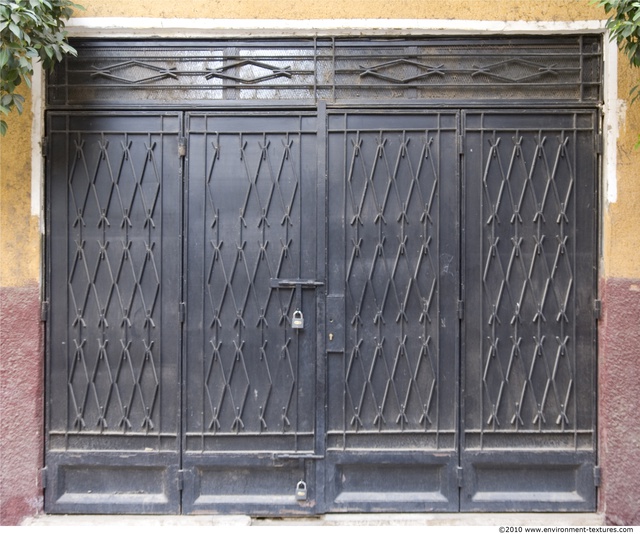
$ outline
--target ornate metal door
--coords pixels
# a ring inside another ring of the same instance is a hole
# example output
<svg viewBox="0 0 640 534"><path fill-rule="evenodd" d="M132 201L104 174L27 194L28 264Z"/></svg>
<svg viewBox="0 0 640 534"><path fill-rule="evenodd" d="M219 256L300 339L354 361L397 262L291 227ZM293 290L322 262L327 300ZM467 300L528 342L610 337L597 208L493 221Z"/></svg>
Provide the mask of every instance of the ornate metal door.
<svg viewBox="0 0 640 534"><path fill-rule="evenodd" d="M596 507L596 327L598 116L601 92L601 42L595 35L554 38L314 39L157 42L81 41L78 58L67 58L52 75L47 90L47 278L44 317L47 323L45 506L49 512L305 514L346 511L590 510Z"/></svg>
<svg viewBox="0 0 640 534"><path fill-rule="evenodd" d="M45 494L47 511L70 513L174 513L180 510L178 475L180 463L180 367L181 327L179 319L181 252L181 176L177 147L182 117L177 113L65 114L48 115L49 157L48 297L52 307L48 315L47 406L47 440Z"/></svg>
<svg viewBox="0 0 640 534"><path fill-rule="evenodd" d="M597 115L591 111L537 113L469 112L464 115L464 289L465 311L462 359L462 429L461 465L464 469L461 510L593 510L595 506L595 372L596 210Z"/></svg>
<svg viewBox="0 0 640 534"><path fill-rule="evenodd" d="M458 510L457 463L457 354L459 274L457 192L457 116L456 112L334 113L328 116L329 153L327 343L327 500L330 510Z"/></svg>
<svg viewBox="0 0 640 534"><path fill-rule="evenodd" d="M317 307L316 288L322 288L325 268L317 256L323 242L317 230L322 224L324 193L318 179L317 120L315 114L294 113L188 114L188 213L186 219L185 286L186 290L185 401L183 468L185 472L184 511L219 511L266 514L313 512L316 497L313 459L321 449L316 436L316 410L323 393L317 391L316 354Z"/></svg>

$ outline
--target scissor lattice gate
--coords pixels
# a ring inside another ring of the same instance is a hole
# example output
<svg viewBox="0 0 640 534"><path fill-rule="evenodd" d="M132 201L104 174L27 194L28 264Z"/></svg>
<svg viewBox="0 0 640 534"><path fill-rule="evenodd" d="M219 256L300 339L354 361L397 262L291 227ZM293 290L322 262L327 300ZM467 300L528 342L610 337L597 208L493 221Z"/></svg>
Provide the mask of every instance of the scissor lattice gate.
<svg viewBox="0 0 640 534"><path fill-rule="evenodd" d="M598 131L599 45L596 39L572 38L561 42L565 55L545 71L536 51L550 46L535 39L491 45L492 64L466 43L337 41L307 43L231 43L175 48L176 61L197 62L188 68L160 66L151 46L133 46L137 60L114 63L121 46L88 43L50 82L48 122L48 326L46 508L52 512L311 514L331 511L590 510L595 508L595 323ZM451 102L454 89L442 81L455 74L462 83L474 77L515 100L547 100L552 93L573 103L519 110ZM253 105L224 110L248 91L257 99L291 98L290 90L303 100L273 109ZM349 68L358 63L363 95L355 108ZM120 99L119 111L100 109L93 98L109 96ZM140 112L137 100L141 86L159 102ZM448 44L445 62L436 70L429 54ZM178 110L169 100L178 89L191 103ZM518 45L531 57L497 60ZM205 94L222 100L217 109L204 109ZM437 107L425 100L433 92L448 100ZM374 105L400 91L393 108ZM320 84L306 78L321 71ZM470 67L471 56L486 67ZM386 61L372 53L384 49Z"/></svg>

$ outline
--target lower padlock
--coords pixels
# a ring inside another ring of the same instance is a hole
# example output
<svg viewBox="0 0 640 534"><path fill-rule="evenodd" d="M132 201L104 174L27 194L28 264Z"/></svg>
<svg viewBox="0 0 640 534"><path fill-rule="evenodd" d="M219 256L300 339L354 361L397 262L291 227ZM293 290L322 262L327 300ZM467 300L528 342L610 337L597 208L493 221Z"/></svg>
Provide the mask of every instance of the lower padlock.
<svg viewBox="0 0 640 534"><path fill-rule="evenodd" d="M296 487L295 496L297 501L303 501L307 500L307 487L305 482L301 480L297 483Z"/></svg>

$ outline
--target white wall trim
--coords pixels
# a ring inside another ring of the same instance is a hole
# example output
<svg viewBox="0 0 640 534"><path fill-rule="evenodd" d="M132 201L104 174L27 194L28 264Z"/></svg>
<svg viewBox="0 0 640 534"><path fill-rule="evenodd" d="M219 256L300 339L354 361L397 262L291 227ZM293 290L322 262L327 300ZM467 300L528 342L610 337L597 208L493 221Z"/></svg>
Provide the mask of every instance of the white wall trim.
<svg viewBox="0 0 640 534"><path fill-rule="evenodd" d="M603 54L604 64L603 125L603 180L603 184L606 203L611 204L617 202L617 140L619 136L619 107L617 86L618 82L618 49L616 43L605 37Z"/></svg>
<svg viewBox="0 0 640 534"><path fill-rule="evenodd" d="M41 62L33 63L33 69L31 93L32 100L31 105L32 116L31 143L31 216L39 217L40 223L40 231L44 234L44 217L42 216L44 212L44 164L41 147L42 138L45 132L44 119L44 109L45 105L44 90L44 75Z"/></svg>
<svg viewBox="0 0 640 534"><path fill-rule="evenodd" d="M380 35L397 34L408 35L429 34L433 35L474 34L527 34L574 33L603 33L605 26L605 20L559 21L488 21L466 20L410 19L315 19L303 20L259 19L176 19L151 18L81 17L70 19L66 26L70 35L76 37L168 37L176 38L223 37L241 36L248 37L275 36L319 36L326 35L335 36Z"/></svg>

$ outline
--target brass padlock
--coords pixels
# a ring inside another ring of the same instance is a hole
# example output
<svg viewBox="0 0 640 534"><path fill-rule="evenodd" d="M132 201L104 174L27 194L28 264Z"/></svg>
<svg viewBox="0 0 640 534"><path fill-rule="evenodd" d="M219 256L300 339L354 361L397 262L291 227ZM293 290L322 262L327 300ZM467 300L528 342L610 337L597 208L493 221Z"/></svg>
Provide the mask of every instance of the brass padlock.
<svg viewBox="0 0 640 534"><path fill-rule="evenodd" d="M304 328L304 318L302 313L300 310L296 310L293 314L292 319L292 328L295 329L300 329Z"/></svg>
<svg viewBox="0 0 640 534"><path fill-rule="evenodd" d="M307 500L307 487L305 482L301 480L297 483L296 487L295 496L297 501L303 501Z"/></svg>

